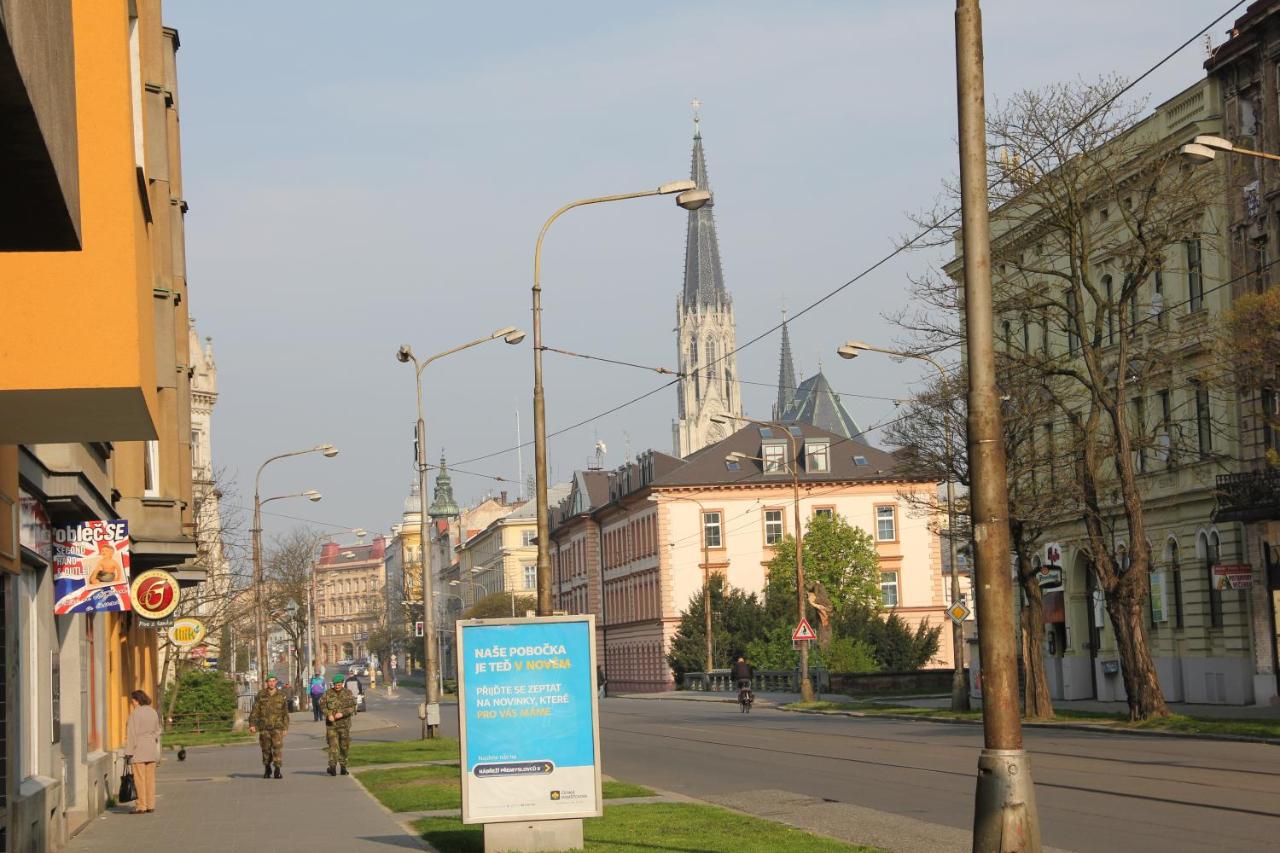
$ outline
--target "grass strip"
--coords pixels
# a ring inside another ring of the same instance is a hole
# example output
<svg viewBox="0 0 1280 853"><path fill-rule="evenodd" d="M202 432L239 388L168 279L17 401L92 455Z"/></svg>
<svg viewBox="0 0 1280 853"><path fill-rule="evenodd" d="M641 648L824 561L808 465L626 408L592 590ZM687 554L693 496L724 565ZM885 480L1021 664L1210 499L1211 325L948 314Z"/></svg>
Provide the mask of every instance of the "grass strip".
<svg viewBox="0 0 1280 853"><path fill-rule="evenodd" d="M607 806L603 818L584 821L585 850L603 853L651 853L656 850L675 851L706 851L710 853L773 853L780 850L802 850L808 853L875 853L876 849L825 838L763 819L743 815L713 806L681 803L674 803ZM458 818L427 818L414 822L415 828L435 849L452 853L480 853L484 850L483 831L480 825L463 826Z"/></svg>
<svg viewBox="0 0 1280 853"><path fill-rule="evenodd" d="M460 756L458 740L451 738L438 737L434 739L391 742L375 742L353 743L350 749L348 765L354 767L382 764L409 763L449 759L458 760Z"/></svg>
<svg viewBox="0 0 1280 853"><path fill-rule="evenodd" d="M1056 714L1052 719L1029 721L1093 724L1122 731L1129 730L1165 731L1188 734L1202 734L1268 738L1280 738L1280 717L1273 719L1245 719L1202 717L1174 714L1164 718L1154 718L1144 721L1131 721L1122 713L1083 711L1064 711ZM784 706L790 709L824 711L853 711L871 716L880 715L913 716L980 721L982 717L981 709L959 713L946 708L932 708L859 701L837 702L821 701L792 703Z"/></svg>
<svg viewBox="0 0 1280 853"><path fill-rule="evenodd" d="M417 767L391 768L356 772L356 779L387 808L394 812L430 811L461 808L459 770L457 766L430 765ZM613 799L655 796L654 792L641 786L611 781L603 784L604 799Z"/></svg>
<svg viewBox="0 0 1280 853"><path fill-rule="evenodd" d="M196 732L181 733L165 733L162 739L163 746L167 750L175 750L180 747L184 747L243 743L257 740L257 735L248 732L216 731Z"/></svg>

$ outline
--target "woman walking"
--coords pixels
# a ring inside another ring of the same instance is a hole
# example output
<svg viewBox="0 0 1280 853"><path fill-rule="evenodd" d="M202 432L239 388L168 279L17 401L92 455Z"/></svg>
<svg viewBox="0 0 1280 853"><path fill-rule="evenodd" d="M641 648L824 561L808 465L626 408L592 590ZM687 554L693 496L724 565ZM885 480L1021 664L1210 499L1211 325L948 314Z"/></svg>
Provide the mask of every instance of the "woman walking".
<svg viewBox="0 0 1280 853"><path fill-rule="evenodd" d="M132 814L146 814L154 811L155 799L155 769L160 755L161 727L158 715L151 705L151 698L143 690L135 690L130 695L131 711L126 724L126 734L125 753L132 766L138 795Z"/></svg>

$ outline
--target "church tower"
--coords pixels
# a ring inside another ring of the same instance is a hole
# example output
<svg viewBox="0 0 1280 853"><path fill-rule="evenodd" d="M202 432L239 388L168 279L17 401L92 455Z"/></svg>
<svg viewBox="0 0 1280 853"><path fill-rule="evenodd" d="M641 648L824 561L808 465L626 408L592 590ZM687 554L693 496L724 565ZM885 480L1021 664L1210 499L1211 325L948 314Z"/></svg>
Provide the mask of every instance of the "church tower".
<svg viewBox="0 0 1280 853"><path fill-rule="evenodd" d="M678 418L673 424L673 446L675 455L683 458L721 439L737 429L742 423L716 424L711 421L712 416L720 414L739 416L742 412L741 396L736 367L736 336L732 303L724 284L713 213L714 199L701 208L689 211L683 290L677 301L677 333L678 363L682 378L678 387ZM699 189L710 189L697 110L699 105L696 101L691 177Z"/></svg>

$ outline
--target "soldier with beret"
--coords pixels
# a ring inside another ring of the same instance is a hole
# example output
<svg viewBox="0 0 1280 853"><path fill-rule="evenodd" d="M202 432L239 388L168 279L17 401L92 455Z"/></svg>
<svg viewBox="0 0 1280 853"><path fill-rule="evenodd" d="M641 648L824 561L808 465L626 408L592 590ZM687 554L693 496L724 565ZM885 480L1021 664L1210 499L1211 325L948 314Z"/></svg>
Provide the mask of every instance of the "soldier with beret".
<svg viewBox="0 0 1280 853"><path fill-rule="evenodd" d="M264 770L263 778L282 779L282 754L284 739L290 722L288 698L284 691L277 689L278 680L274 673L268 673L265 688L256 695L249 718L249 732L258 732Z"/></svg>
<svg viewBox="0 0 1280 853"><path fill-rule="evenodd" d="M331 687L320 700L320 708L326 723L326 736L329 760L327 772L332 776L337 775L337 766L341 766L341 775L348 775L347 763L350 740L351 723L357 711L357 699L345 686L345 676L340 673L333 676Z"/></svg>

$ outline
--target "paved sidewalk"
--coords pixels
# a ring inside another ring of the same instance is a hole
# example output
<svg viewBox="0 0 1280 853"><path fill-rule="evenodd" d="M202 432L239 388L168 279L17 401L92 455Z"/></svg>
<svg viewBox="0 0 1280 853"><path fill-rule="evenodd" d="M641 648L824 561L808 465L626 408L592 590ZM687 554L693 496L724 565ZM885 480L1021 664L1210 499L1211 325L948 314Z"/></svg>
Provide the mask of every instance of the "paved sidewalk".
<svg viewBox="0 0 1280 853"><path fill-rule="evenodd" d="M353 777L328 777L322 724L311 722L310 713L294 715L284 754L284 779L262 780L261 755L257 744L188 749L185 763L169 753L157 772L157 803L155 813L139 816L124 814L131 806L118 808L88 825L66 848L73 853L136 853L140 851L177 849L187 853L268 850L278 853L309 853L339 849L345 853L425 849L425 844L405 831L395 818L364 792ZM357 718L356 731L371 731L394 724L370 713Z"/></svg>

